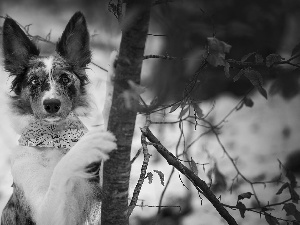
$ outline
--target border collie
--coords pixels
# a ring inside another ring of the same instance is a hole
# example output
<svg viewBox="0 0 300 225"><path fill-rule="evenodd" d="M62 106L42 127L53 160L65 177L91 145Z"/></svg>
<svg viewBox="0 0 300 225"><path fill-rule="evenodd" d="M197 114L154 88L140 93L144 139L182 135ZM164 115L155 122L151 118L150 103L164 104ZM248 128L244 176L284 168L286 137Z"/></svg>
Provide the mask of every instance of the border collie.
<svg viewBox="0 0 300 225"><path fill-rule="evenodd" d="M17 123L23 126L18 146L13 149L11 161L11 167L13 179L13 193L2 213L1 225L68 225L99 224L102 193L99 183L99 161L108 159L108 153L116 148L115 137L110 133L97 128L88 131L78 117L76 112L81 109L89 107L86 91L86 86L88 79L85 70L91 59L91 52L89 48L89 35L85 19L81 12L76 12L70 20L56 46L56 52L49 56L40 56L39 50L13 19L7 17L4 22L3 29L3 44L4 66L12 78L11 90L13 94L10 102L12 111L18 119Z"/></svg>

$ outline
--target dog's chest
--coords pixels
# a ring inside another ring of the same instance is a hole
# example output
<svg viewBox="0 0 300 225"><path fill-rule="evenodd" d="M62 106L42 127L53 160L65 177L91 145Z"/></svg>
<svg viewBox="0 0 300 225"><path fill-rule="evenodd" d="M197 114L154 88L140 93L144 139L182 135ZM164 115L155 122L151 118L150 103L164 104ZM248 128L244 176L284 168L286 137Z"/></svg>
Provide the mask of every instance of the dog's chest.
<svg viewBox="0 0 300 225"><path fill-rule="evenodd" d="M23 146L17 146L13 153L11 161L12 169L12 174L14 179L14 183L21 187L27 186L32 187L32 190L36 190L40 192L46 191L49 185L50 180L54 169L57 164L66 153L64 149L48 148L31 147Z"/></svg>

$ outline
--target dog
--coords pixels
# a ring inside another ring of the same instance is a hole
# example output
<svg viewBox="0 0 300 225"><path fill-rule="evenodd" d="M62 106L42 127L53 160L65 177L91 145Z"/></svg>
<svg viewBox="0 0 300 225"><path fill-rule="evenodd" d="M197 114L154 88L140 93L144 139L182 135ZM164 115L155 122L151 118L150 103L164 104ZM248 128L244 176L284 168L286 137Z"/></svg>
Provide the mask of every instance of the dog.
<svg viewBox="0 0 300 225"><path fill-rule="evenodd" d="M101 200L103 196L99 182L99 163L109 158L108 153L117 148L114 135L98 127L88 131L77 117L77 112L89 108L86 86L88 79L85 69L91 61L91 52L89 46L89 34L84 15L80 12L76 12L71 18L56 45L56 52L49 56L40 56L40 52L35 43L28 37L14 20L8 17L4 20L3 31L3 43L4 69L9 72L12 78L11 91L15 95L11 96L10 105L12 111L19 119L16 124L22 127L21 135L18 146L13 149L11 161L11 170L13 178L13 193L2 213L1 225L67 225L100 224L100 216Z"/></svg>

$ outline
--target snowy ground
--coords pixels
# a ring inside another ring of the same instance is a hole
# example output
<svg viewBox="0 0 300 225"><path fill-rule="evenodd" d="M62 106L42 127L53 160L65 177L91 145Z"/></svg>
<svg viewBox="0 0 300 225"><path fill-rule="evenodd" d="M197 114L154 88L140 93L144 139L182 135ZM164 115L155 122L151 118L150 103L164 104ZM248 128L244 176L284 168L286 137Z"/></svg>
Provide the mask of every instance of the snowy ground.
<svg viewBox="0 0 300 225"><path fill-rule="evenodd" d="M280 173L277 158L284 162L287 154L299 148L300 124L300 100L299 96L289 101L284 100L278 96L270 97L267 102L261 95L256 94L252 96L255 105L251 108L243 108L230 116L221 131L220 139L233 158L238 158L237 165L243 174L251 179L264 174L264 180L269 180ZM6 110L6 92L9 86L7 75L1 66L0 71L0 100L1 104L0 129L0 144L1 148L0 167L0 213L5 205L11 193L12 178L10 173L9 162L10 147L17 143L18 137L11 128L9 121L10 116ZM224 175L229 187L235 174L235 170L213 135L206 135L193 145L190 151L191 156L198 163L205 163L210 162L207 152L216 159L219 168ZM208 201L204 199L202 205L197 193L189 183L181 176L182 181L191 191L193 212L182 221L183 225L193 224L198 225L220 224L224 222ZM91 80L90 93L95 96L95 104L98 108L97 113L101 112L105 87L104 82L106 75L103 71L91 65L89 73ZM174 152L179 135L178 126L163 126L151 125L152 131L170 151ZM163 188L158 177L154 174L153 184L144 183L140 196L145 205L157 206ZM31 29L34 34L46 35L50 28L56 27L52 31L53 40L56 40L72 13L62 17L54 19L45 26L37 22ZM224 96L216 100L216 106L211 115L214 122L219 122L239 101L229 96ZM182 184L177 171L175 173L167 192L163 204L169 204L174 197L185 196L188 191ZM172 169L150 146L151 157L148 171L158 170L163 171L166 179ZM277 201L273 197L277 191L279 187L258 185L257 190L259 197L264 203ZM252 190L248 184L242 183L231 196L227 190L222 195L222 203L236 205L237 194ZM239 224L266 224L265 219L259 219L259 215L247 212L245 220L241 218L238 212L229 210L237 220ZM32 23L29 10L19 11L14 8L10 8L5 12L24 24ZM138 116L132 150L132 158L140 147L140 134L139 127L143 127L144 121L143 116ZM135 224L135 216L150 217L157 213L157 208L150 207L136 208L133 213L131 224ZM131 194L139 176L142 159L140 155L132 167L130 191ZM93 61L98 62L102 66L107 68L109 53L94 49ZM193 140L205 130L199 128L195 131L193 127L185 125L187 143ZM209 164L205 171L199 166L199 177L208 181L206 173L209 169ZM40 12L36 15L43 21L51 16L46 11ZM178 113L177 111L172 114L167 115L167 120L177 119ZM208 111L211 106L209 102L201 105L204 111ZM155 120L162 120L161 115L154 115ZM88 126L93 119L83 119ZM287 138L284 134L286 130L290 130L290 134ZM280 207L278 216L284 216ZM149 74L152 70L148 70L143 72ZM248 199L244 203L251 203ZM181 150L184 144L181 143Z"/></svg>
<svg viewBox="0 0 300 225"><path fill-rule="evenodd" d="M298 119L300 110L300 99L296 98L288 102L277 96L271 98L267 101L257 94L253 96L254 104L253 108L244 108L230 116L226 125L222 128L220 138L223 144L234 160L238 158L237 165L241 172L248 178L253 179L264 176L263 180L270 180L280 174L279 165L277 159L284 161L287 154L299 148L300 123ZM213 135L207 135L197 142L191 152L191 155L196 162L201 163L211 162L207 156L205 149L216 159L219 169L226 176L229 189L231 183L231 179L235 177L236 172ZM220 218L209 202L204 200L202 207L196 191L192 191L193 194L192 201L194 207L194 212L185 218L182 224L216 224L220 222ZM150 205L157 205L162 188L158 177L154 177L154 184L145 183L140 196L141 199L146 199L145 204ZM179 131L173 127L164 127L162 132L158 134L158 128L154 129L161 142L170 150L175 150L175 146L179 136ZM214 121L219 121L236 105L237 101L227 96L218 99L213 113ZM267 185L265 189L263 184L255 186L259 197L263 204L267 204L268 201L273 202L279 200L274 197L279 188L272 185ZM185 195L187 191L186 188L182 185L177 172L169 187L167 197L172 198ZM228 190L222 193L222 202L235 205L237 200L237 194L252 191L248 184L242 183L231 196ZM266 224L265 219L260 220L259 216L248 212L245 219L240 218L238 211L230 211L235 217L239 224ZM164 172L167 177L172 167L162 160L158 163L152 162L149 167L149 171L154 170L160 170ZM144 213L149 216L157 210L152 208L144 208L142 209L136 209L136 214ZM193 130L194 128L190 126L191 141L204 130ZM133 167L132 179L133 183L138 177L138 172L139 166L135 165ZM198 166L199 177L209 182L201 166ZM290 129L290 136L286 139L284 133L286 129ZM283 216L279 207L278 213L272 215ZM138 140L136 140L134 149L139 148ZM250 201L245 199L244 203L249 205ZM151 153L155 155L155 150L151 149ZM208 109L210 105L204 106L202 107ZM206 172L210 169L208 165ZM211 221L213 217L215 222ZM137 164L141 165L141 161Z"/></svg>

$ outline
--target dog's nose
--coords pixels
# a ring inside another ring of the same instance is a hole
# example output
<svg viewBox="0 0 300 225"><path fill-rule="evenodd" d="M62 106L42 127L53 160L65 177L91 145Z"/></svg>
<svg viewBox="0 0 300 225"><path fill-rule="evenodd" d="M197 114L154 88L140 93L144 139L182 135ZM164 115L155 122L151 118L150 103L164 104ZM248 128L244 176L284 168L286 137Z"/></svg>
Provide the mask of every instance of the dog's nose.
<svg viewBox="0 0 300 225"><path fill-rule="evenodd" d="M61 104L60 100L56 99L46 99L43 101L44 109L49 113L55 113L59 111Z"/></svg>

